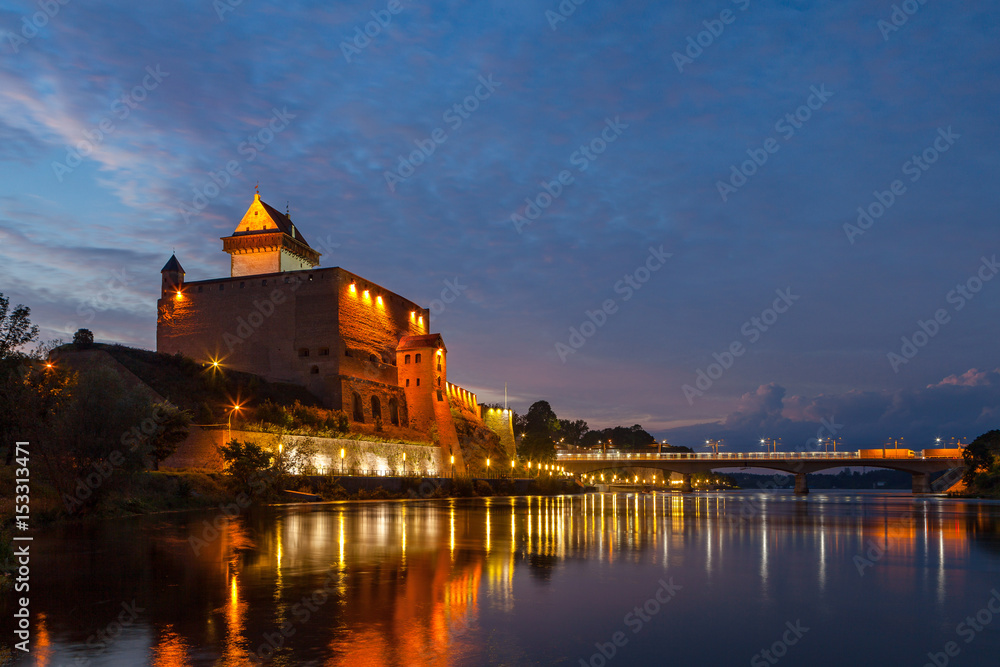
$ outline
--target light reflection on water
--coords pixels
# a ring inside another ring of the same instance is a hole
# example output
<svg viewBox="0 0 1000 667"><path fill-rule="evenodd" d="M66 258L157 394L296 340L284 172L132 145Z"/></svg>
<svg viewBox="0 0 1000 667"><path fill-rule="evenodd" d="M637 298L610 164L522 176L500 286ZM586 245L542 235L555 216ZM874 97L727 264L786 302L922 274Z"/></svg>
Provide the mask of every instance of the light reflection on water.
<svg viewBox="0 0 1000 667"><path fill-rule="evenodd" d="M381 665L580 664L620 630L628 637L612 662L623 664L721 664L746 663L781 635L786 624L800 619L810 632L788 652L787 664L918 664L956 638L955 624L984 607L994 587L1000 586L1000 505L886 494L815 493L806 499L783 494L609 495L351 503L262 508L219 523L218 537L212 540L214 513L187 513L55 527L35 539L31 606L35 617L35 650L26 664L71 665L80 657L92 665ZM627 614L648 600L667 577L681 587L675 598L635 632ZM962 648L963 665L1000 651L1000 617ZM143 609L135 623L116 626L122 602Z"/></svg>

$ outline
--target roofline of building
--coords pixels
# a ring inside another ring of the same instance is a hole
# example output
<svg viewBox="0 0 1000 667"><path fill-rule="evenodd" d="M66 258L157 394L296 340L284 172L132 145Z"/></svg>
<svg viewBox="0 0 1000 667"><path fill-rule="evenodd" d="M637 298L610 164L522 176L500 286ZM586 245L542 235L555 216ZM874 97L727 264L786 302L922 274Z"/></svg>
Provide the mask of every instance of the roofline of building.
<svg viewBox="0 0 1000 667"><path fill-rule="evenodd" d="M386 294L393 295L411 304L429 316L429 308L422 307L416 302L383 286L341 267L316 267L307 269L240 276L232 277L232 276L192 281L184 280L184 286L216 284L259 279L269 279L273 277L285 277L306 274L339 272L351 277L358 281L362 281L374 288L384 291Z"/></svg>

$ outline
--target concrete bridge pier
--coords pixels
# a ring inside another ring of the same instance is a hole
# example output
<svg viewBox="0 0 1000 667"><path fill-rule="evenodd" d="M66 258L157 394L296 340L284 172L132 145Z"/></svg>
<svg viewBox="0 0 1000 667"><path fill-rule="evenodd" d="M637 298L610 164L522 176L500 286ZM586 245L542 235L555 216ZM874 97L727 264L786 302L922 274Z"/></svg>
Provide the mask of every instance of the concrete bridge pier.
<svg viewBox="0 0 1000 667"><path fill-rule="evenodd" d="M912 494L923 494L930 493L931 491L928 473L914 472L916 473L912 473Z"/></svg>
<svg viewBox="0 0 1000 667"><path fill-rule="evenodd" d="M681 492L689 493L693 491L692 484L691 480L692 476L690 473L682 473L682 480Z"/></svg>
<svg viewBox="0 0 1000 667"><path fill-rule="evenodd" d="M808 494L809 490L807 484L807 477L805 473L795 473L795 480L794 493L802 495Z"/></svg>

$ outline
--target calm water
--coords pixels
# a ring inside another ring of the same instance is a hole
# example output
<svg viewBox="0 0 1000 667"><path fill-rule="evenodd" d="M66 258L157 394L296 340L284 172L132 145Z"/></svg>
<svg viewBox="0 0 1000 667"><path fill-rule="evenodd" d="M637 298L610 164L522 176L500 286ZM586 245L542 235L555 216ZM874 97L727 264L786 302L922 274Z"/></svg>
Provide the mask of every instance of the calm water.
<svg viewBox="0 0 1000 667"><path fill-rule="evenodd" d="M350 503L265 508L218 521L218 537L207 527L219 512L172 514L53 528L35 540L31 606L37 617L34 654L20 664L77 665L456 665L905 665L943 664L1000 665L1000 615L988 610L995 589L1000 590L1000 505L898 495L833 492L801 498L783 494L623 495ZM191 536L206 540L195 555ZM1000 592L991 605L1000 613Z"/></svg>

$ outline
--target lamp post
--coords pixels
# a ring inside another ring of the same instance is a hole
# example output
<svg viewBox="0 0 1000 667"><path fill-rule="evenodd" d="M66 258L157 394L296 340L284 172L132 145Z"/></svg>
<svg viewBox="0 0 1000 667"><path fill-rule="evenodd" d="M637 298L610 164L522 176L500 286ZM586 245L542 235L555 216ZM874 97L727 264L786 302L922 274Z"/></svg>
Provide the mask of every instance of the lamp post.
<svg viewBox="0 0 1000 667"><path fill-rule="evenodd" d="M455 459L454 455L450 455L451 470L452 478L456 477L455 476Z"/></svg>
<svg viewBox="0 0 1000 667"><path fill-rule="evenodd" d="M344 472L344 467L345 455L346 453L344 448L343 447L340 451L341 467L341 473L343 476Z"/></svg>
<svg viewBox="0 0 1000 667"><path fill-rule="evenodd" d="M403 468L403 474L405 477L406 473L406 452L404 451L402 456Z"/></svg>
<svg viewBox="0 0 1000 667"><path fill-rule="evenodd" d="M487 476L489 479L490 475L490 459L488 458L486 460Z"/></svg>
<svg viewBox="0 0 1000 667"><path fill-rule="evenodd" d="M239 404L234 404L229 412L227 423L227 444L231 437L231 421L233 413L237 412L243 407Z"/></svg>

